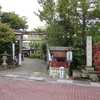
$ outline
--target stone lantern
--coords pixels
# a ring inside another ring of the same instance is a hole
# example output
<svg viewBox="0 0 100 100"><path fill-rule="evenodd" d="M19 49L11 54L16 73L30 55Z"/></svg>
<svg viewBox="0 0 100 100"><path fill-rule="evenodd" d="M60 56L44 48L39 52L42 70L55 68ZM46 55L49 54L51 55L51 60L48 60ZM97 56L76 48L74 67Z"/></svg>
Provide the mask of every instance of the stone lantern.
<svg viewBox="0 0 100 100"><path fill-rule="evenodd" d="M6 50L3 54L0 54L0 56L3 56L2 60L3 60L2 66L5 68L7 68L7 64L8 65L6 61L9 59L6 57L11 55L7 54Z"/></svg>

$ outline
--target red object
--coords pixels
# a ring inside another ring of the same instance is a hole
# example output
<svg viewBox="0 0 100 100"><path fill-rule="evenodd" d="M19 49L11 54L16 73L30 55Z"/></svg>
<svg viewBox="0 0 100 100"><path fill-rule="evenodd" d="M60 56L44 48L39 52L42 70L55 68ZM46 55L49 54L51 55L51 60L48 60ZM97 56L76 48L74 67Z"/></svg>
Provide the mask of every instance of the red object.
<svg viewBox="0 0 100 100"><path fill-rule="evenodd" d="M69 80L63 81L62 79L63 83L64 84L61 84L61 80L60 79L58 83L57 80L59 79L56 79L44 78L41 80L35 78L35 81L33 78L31 81L27 79L22 80L20 79L12 79L9 77L8 79L4 79L4 77L0 77L0 100L100 100L100 90L99 83L95 83L97 84L97 87L94 83L93 85L95 86L92 86L90 82L79 81L79 84L76 80L76 83L74 84L75 81L73 80ZM43 79L44 81L44 79L48 81L46 82L42 81ZM47 80L49 79L49 81Z"/></svg>
<svg viewBox="0 0 100 100"><path fill-rule="evenodd" d="M55 57L66 58L66 52L53 52L53 57Z"/></svg>
<svg viewBox="0 0 100 100"><path fill-rule="evenodd" d="M100 73L100 44L94 44L93 49L93 64L94 66L97 71L97 73Z"/></svg>
<svg viewBox="0 0 100 100"><path fill-rule="evenodd" d="M64 67L65 69L69 69L70 65L70 63L68 62L57 62L51 61L50 63L50 67L57 68Z"/></svg>

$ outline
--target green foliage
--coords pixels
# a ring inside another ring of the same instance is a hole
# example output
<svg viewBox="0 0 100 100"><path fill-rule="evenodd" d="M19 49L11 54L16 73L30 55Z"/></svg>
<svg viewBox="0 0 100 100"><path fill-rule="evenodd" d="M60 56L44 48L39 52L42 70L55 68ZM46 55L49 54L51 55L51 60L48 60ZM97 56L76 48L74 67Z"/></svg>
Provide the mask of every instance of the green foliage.
<svg viewBox="0 0 100 100"><path fill-rule="evenodd" d="M60 46L70 46L76 48L78 48L78 50L74 52L74 56L73 61L71 65L72 70L73 69L77 69L79 67L77 66L85 65L86 55L86 51L85 53L86 47L86 36L87 36L91 35L93 38L93 42L100 41L100 0L92 0L92 2L88 0L56 0L56 3L55 0L38 0L38 1L40 5L43 9L42 11L39 11L39 14L35 14L42 20L40 21L45 21L47 26L46 29L45 34L46 32L46 41L47 41L49 45Z"/></svg>
<svg viewBox="0 0 100 100"><path fill-rule="evenodd" d="M7 53L11 53L12 51L12 42L15 42L16 41L16 37L15 34L10 27L6 24L4 24L0 22L0 53L4 53L2 52L7 51Z"/></svg>
<svg viewBox="0 0 100 100"><path fill-rule="evenodd" d="M28 57L35 59L40 59L41 55L39 54L33 54Z"/></svg>
<svg viewBox="0 0 100 100"><path fill-rule="evenodd" d="M46 55L46 42L43 42L41 45L41 52Z"/></svg>
<svg viewBox="0 0 100 100"><path fill-rule="evenodd" d="M96 43L96 42L100 43L100 35L95 35L93 38L93 42Z"/></svg>
<svg viewBox="0 0 100 100"><path fill-rule="evenodd" d="M48 27L47 28L46 33L47 37L48 38L46 38L50 46L51 44L52 46L55 45L59 46L63 45L63 47L66 41L66 34L62 31L64 27L62 26L57 25L53 25Z"/></svg>
<svg viewBox="0 0 100 100"><path fill-rule="evenodd" d="M18 41L16 42L15 43L15 53L17 57L19 54L19 41Z"/></svg>
<svg viewBox="0 0 100 100"><path fill-rule="evenodd" d="M1 56L0 59L0 65L3 63L2 58Z"/></svg>
<svg viewBox="0 0 100 100"><path fill-rule="evenodd" d="M44 32L46 30L46 26L40 26L38 27L33 29L32 31Z"/></svg>
<svg viewBox="0 0 100 100"><path fill-rule="evenodd" d="M31 41L31 43L30 41L28 45L31 47L29 48L39 48L41 44L41 42L37 41Z"/></svg>
<svg viewBox="0 0 100 100"><path fill-rule="evenodd" d="M10 25L10 28L18 30L19 29L27 29L28 27L27 23L26 18L25 16L21 17L18 16L20 15L13 13L15 12L3 12L1 16L1 21L2 23L6 23Z"/></svg>
<svg viewBox="0 0 100 100"><path fill-rule="evenodd" d="M86 52L83 50L76 50L78 51L73 51L73 60L71 64L71 68L72 70L76 69L80 69L80 66L83 65L85 66L86 64Z"/></svg>
<svg viewBox="0 0 100 100"><path fill-rule="evenodd" d="M44 34L46 30L46 26L39 26L39 27L32 29L32 31L39 32L44 32ZM35 37L40 38L45 38L45 36L43 35L35 35ZM29 39L31 37L34 37L34 35L28 35Z"/></svg>
<svg viewBox="0 0 100 100"><path fill-rule="evenodd" d="M0 20L1 18L1 12L2 6L0 4Z"/></svg>
<svg viewBox="0 0 100 100"><path fill-rule="evenodd" d="M41 21L45 20L47 24L48 23L49 24L53 22L53 18L55 13L55 4L54 0L38 0L38 2L41 6L42 8L43 6L43 11L40 11L39 9L40 14L35 14L38 15Z"/></svg>
<svg viewBox="0 0 100 100"><path fill-rule="evenodd" d="M100 18L100 1L98 0L91 2L92 1L82 0L63 0L57 0L56 2L53 0L38 0L39 3L43 9L41 12L39 9L39 14L35 14L41 19L42 22L44 20L46 22L47 28L45 34L46 32L46 39L49 44L50 45L54 45L71 46L80 48L85 49L86 42L85 41L87 35L91 35L95 38L93 40L97 39L94 36L98 35L99 36Z"/></svg>

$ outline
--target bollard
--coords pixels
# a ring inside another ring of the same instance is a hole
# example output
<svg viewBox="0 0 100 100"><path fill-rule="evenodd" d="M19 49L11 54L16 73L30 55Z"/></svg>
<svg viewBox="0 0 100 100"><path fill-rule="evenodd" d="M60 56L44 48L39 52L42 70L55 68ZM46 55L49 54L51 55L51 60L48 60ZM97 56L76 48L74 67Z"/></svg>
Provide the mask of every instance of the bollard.
<svg viewBox="0 0 100 100"><path fill-rule="evenodd" d="M60 78L64 78L64 67L60 67Z"/></svg>

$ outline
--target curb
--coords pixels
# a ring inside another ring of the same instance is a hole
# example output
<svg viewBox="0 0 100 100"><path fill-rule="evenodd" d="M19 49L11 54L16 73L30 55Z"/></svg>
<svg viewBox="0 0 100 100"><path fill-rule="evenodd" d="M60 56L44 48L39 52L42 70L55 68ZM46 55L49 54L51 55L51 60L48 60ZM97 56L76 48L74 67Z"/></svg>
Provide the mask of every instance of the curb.
<svg viewBox="0 0 100 100"><path fill-rule="evenodd" d="M84 86L89 86L100 87L100 84L95 82L88 82L84 81L72 80L59 79L49 78L36 77L24 76L19 75L7 74L0 74L0 77L5 77L15 79L25 80L34 81L45 82L54 83L67 84L77 85Z"/></svg>

